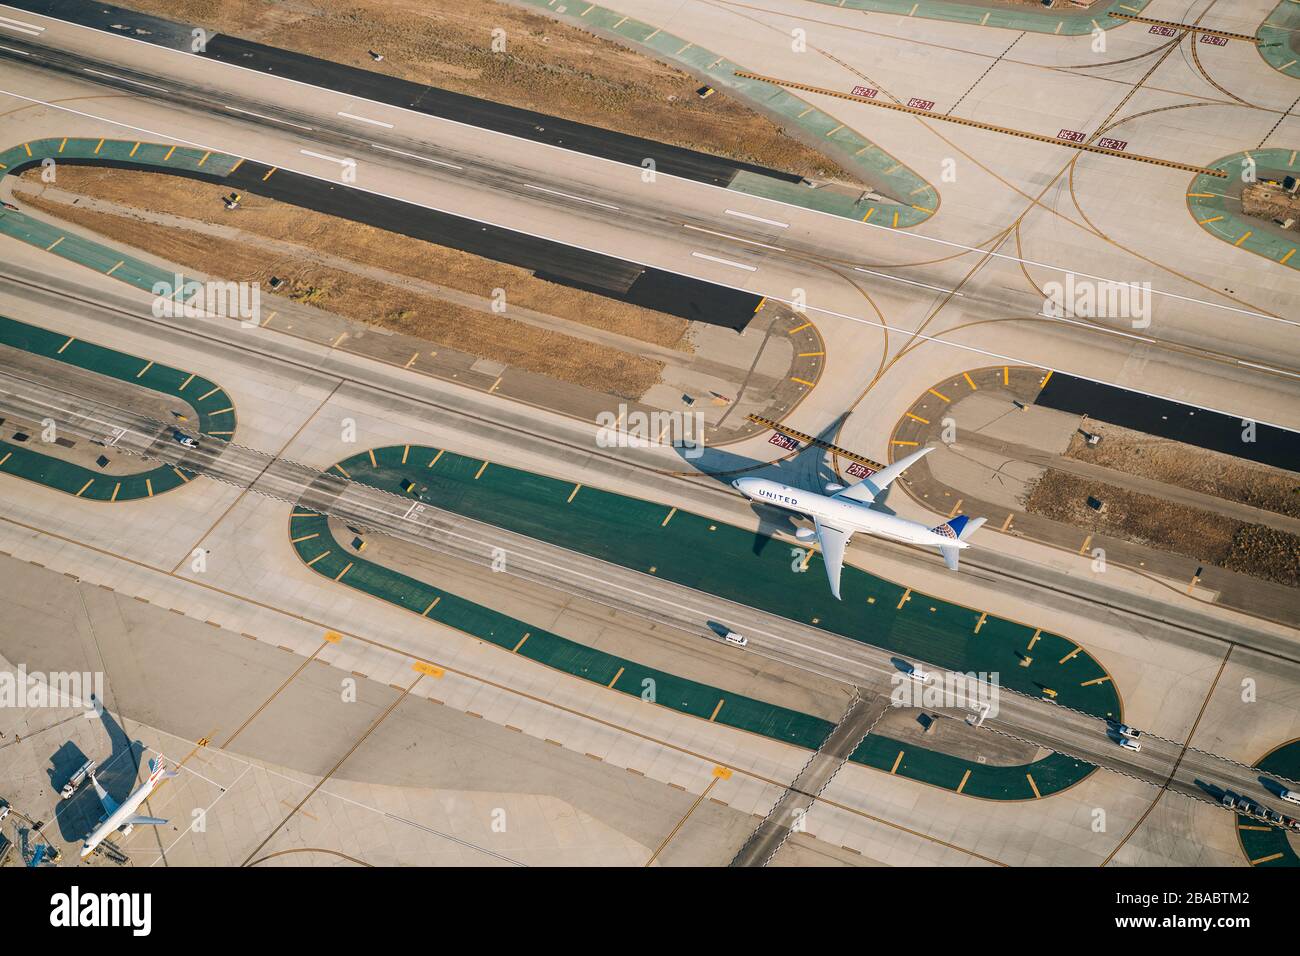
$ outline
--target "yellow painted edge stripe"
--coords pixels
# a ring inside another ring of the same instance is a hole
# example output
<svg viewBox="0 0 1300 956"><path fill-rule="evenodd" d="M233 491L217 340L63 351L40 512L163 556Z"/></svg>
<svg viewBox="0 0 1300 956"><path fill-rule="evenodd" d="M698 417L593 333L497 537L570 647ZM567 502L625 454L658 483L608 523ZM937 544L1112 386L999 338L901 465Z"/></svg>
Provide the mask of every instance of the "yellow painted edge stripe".
<svg viewBox="0 0 1300 956"><path fill-rule="evenodd" d="M433 467L442 456L444 453L445 449L443 449L438 451L438 452L426 467Z"/></svg>
<svg viewBox="0 0 1300 956"><path fill-rule="evenodd" d="M75 337L69 336L65 343L61 346L56 354L60 354L71 344L75 341Z"/></svg>
<svg viewBox="0 0 1300 956"><path fill-rule="evenodd" d="M479 479L489 465L489 461L485 460L480 467L475 475L475 480Z"/></svg>
<svg viewBox="0 0 1300 956"><path fill-rule="evenodd" d="M82 487L76 494L77 497L80 497L93 483L94 478L86 482Z"/></svg>
<svg viewBox="0 0 1300 956"><path fill-rule="evenodd" d="M956 790L958 794L962 793L966 784L968 781L972 771L968 768L965 772Z"/></svg>
<svg viewBox="0 0 1300 956"><path fill-rule="evenodd" d="M350 478L350 474L339 464L335 464L333 467L339 471L345 478Z"/></svg>
<svg viewBox="0 0 1300 956"><path fill-rule="evenodd" d="M440 602L440 596L438 596L430 603L422 613L422 616L427 616L432 609Z"/></svg>
<svg viewBox="0 0 1300 956"><path fill-rule="evenodd" d="M525 633L514 647L511 653L517 653L530 636L530 632L525 632Z"/></svg>
<svg viewBox="0 0 1300 956"><path fill-rule="evenodd" d="M307 562L306 563L309 567L313 565L333 552L328 550Z"/></svg>
<svg viewBox="0 0 1300 956"><path fill-rule="evenodd" d="M575 485L573 489L566 502L567 503L571 503L582 486L580 483Z"/></svg>
<svg viewBox="0 0 1300 956"><path fill-rule="evenodd" d="M941 393L940 393L932 388L926 390L931 394L932 394L939 398L946 403L950 402L949 398Z"/></svg>
<svg viewBox="0 0 1300 956"><path fill-rule="evenodd" d="M891 775L895 774L904 756L904 751L900 750L891 768L890 773Z"/></svg>
<svg viewBox="0 0 1300 956"><path fill-rule="evenodd" d="M340 580L351 568L353 566L353 562L349 562L339 573L334 579L336 581Z"/></svg>
<svg viewBox="0 0 1300 956"><path fill-rule="evenodd" d="M713 711L709 719L709 722L714 722L725 702L725 698L721 698L718 702Z"/></svg>
<svg viewBox="0 0 1300 956"><path fill-rule="evenodd" d="M674 515L676 514L678 509L675 507L673 507L661 523L661 527L666 527L666 526Z"/></svg>
<svg viewBox="0 0 1300 956"><path fill-rule="evenodd" d="M377 463L375 457L373 449L369 449L368 452L369 459L372 467L377 467Z"/></svg>
<svg viewBox="0 0 1300 956"><path fill-rule="evenodd" d="M620 667L607 686L607 688L612 688L617 682L624 672L625 668L624 667Z"/></svg>
<svg viewBox="0 0 1300 956"><path fill-rule="evenodd" d="M1026 777L1034 794L1035 798L1041 798L1041 795L1031 774L1026 773Z"/></svg>

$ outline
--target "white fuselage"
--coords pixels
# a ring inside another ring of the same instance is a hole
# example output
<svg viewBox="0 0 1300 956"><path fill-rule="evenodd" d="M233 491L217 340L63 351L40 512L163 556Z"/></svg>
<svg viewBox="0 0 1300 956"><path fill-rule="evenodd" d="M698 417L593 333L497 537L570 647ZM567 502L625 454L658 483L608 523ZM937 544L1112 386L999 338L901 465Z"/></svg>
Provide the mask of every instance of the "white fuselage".
<svg viewBox="0 0 1300 956"><path fill-rule="evenodd" d="M111 835L135 815L139 807L150 795L165 772L165 768L161 762L140 787L130 794L122 804L102 821L96 829L86 838L80 854L82 858L89 856L102 841Z"/></svg>
<svg viewBox="0 0 1300 956"><path fill-rule="evenodd" d="M862 503L846 499L836 498L797 488L766 479L742 477L732 484L750 499L816 518L830 526L846 532L861 532L917 545L968 547L967 543L942 535L919 523L874 510Z"/></svg>

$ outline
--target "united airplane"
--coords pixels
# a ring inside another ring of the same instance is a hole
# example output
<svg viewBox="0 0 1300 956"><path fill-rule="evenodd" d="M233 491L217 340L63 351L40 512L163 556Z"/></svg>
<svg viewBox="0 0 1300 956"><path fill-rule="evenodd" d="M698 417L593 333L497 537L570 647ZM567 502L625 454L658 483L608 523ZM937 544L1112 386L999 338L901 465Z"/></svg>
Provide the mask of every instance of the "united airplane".
<svg viewBox="0 0 1300 956"><path fill-rule="evenodd" d="M970 546L965 540L987 520L982 517L971 519L961 514L933 528L870 508L876 497L909 467L932 450L933 445L914 453L848 487L834 483L827 485L825 494L799 489L771 480L753 477L736 479L731 484L749 499L809 516L814 520L814 529L800 528L795 535L801 540L818 539L833 596L840 600L840 583L844 553L853 534L859 531L907 543L937 547L949 569L957 571L959 550Z"/></svg>
<svg viewBox="0 0 1300 956"><path fill-rule="evenodd" d="M84 859L89 856L102 841L119 829L128 834L135 825L163 825L167 823L167 819L138 815L134 812L150 795L161 780L178 776L175 771L166 770L162 759L149 759L150 776L119 805L102 787L92 771L90 779L104 809L104 815L95 829L86 839L79 855Z"/></svg>

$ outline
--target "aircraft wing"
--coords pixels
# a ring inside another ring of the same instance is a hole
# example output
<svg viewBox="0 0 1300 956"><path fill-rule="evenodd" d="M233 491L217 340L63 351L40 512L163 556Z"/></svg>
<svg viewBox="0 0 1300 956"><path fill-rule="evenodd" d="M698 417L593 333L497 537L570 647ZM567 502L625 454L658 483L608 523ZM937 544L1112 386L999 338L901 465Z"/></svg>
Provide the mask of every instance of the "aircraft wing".
<svg viewBox="0 0 1300 956"><path fill-rule="evenodd" d="M93 773L89 776L105 812L105 816L110 816L117 810L119 805L105 790L101 785Z"/></svg>
<svg viewBox="0 0 1300 956"><path fill-rule="evenodd" d="M833 497L869 504L910 466L930 452L934 446L928 446L895 462L891 465L853 485L838 492Z"/></svg>
<svg viewBox="0 0 1300 956"><path fill-rule="evenodd" d="M843 560L846 547L853 533L830 527L814 517L816 533L820 544L832 595L838 600L840 596L840 584Z"/></svg>
<svg viewBox="0 0 1300 956"><path fill-rule="evenodd" d="M124 825L164 825L169 821L166 819L141 815L137 815L130 818Z"/></svg>

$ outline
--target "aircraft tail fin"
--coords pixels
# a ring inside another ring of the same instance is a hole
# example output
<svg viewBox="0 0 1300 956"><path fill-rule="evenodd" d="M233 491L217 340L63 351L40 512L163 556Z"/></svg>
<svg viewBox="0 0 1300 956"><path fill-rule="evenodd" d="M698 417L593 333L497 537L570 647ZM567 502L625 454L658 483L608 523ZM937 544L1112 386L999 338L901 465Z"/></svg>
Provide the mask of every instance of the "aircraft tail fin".
<svg viewBox="0 0 1300 956"><path fill-rule="evenodd" d="M958 515L944 523L931 529L934 533L953 540L953 544L940 544L939 549L947 567L954 571L958 570L959 562L960 543L964 541L984 524L987 519L982 517L972 519L965 515Z"/></svg>

